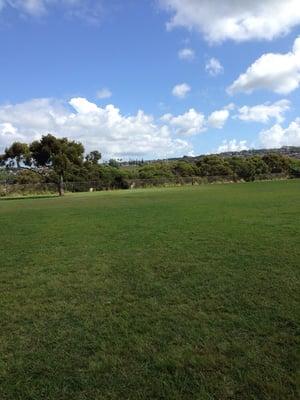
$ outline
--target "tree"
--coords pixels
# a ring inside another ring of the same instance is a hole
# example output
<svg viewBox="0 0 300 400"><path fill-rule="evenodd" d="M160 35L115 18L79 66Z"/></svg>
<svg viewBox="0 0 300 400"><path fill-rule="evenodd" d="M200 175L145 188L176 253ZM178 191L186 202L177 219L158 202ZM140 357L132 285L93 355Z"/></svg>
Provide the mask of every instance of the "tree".
<svg viewBox="0 0 300 400"><path fill-rule="evenodd" d="M195 165L190 162L186 161L179 161L171 164L172 171L176 176L185 177L193 176L197 175L197 169Z"/></svg>
<svg viewBox="0 0 300 400"><path fill-rule="evenodd" d="M271 173L288 173L289 169L289 162L288 158L279 154L273 153L266 155L262 157L263 161L267 164L269 168Z"/></svg>
<svg viewBox="0 0 300 400"><path fill-rule="evenodd" d="M89 163L94 164L98 164L102 157L101 153L98 151L91 151L86 157L86 162Z"/></svg>
<svg viewBox="0 0 300 400"><path fill-rule="evenodd" d="M61 197L64 193L64 180L69 171L77 170L83 168L84 156L84 148L82 144L65 138L57 138L50 134L42 137L41 140L33 142L29 145L17 142L13 143L5 152L1 157L2 162L9 167L15 166L19 169L29 169L45 177L50 176L52 180L55 180L58 185L58 190ZM99 152L97 151L90 153L89 158L91 162L98 162L101 156Z"/></svg>
<svg viewBox="0 0 300 400"><path fill-rule="evenodd" d="M290 174L291 176L296 178L300 178L300 160L298 159L290 159L290 166L289 164Z"/></svg>
<svg viewBox="0 0 300 400"><path fill-rule="evenodd" d="M14 183L25 185L23 184L38 184L43 182L43 177L30 169L26 169L19 171L17 175L15 176Z"/></svg>
<svg viewBox="0 0 300 400"><path fill-rule="evenodd" d="M119 168L120 165L118 161L114 159L110 159L108 163L109 166L115 168Z"/></svg>
<svg viewBox="0 0 300 400"><path fill-rule="evenodd" d="M18 142L14 142L10 147L5 149L5 153L1 156L1 160L4 164L7 160L10 167L12 167L16 164L17 168L21 168L21 164L29 165L30 161L30 153L29 146L25 143Z"/></svg>
<svg viewBox="0 0 300 400"><path fill-rule="evenodd" d="M252 162L251 158L248 159L240 157L233 157L229 159L229 162L230 166L233 171L236 178L242 179L246 181L252 181L255 179L256 171L255 165Z"/></svg>
<svg viewBox="0 0 300 400"><path fill-rule="evenodd" d="M218 156L213 155L211 156L206 156L197 161L196 164L198 168L198 174L201 176L232 176L233 172L227 160L224 159Z"/></svg>
<svg viewBox="0 0 300 400"><path fill-rule="evenodd" d="M83 164L83 160L84 148L82 144L74 141L71 141L66 138L59 139L49 133L47 136L43 136L41 140L33 142L30 146L30 150L33 164L36 167L42 167L52 169L55 175L55 179L58 183L59 187L59 194L64 195L64 180L67 170L75 166L81 167Z"/></svg>
<svg viewBox="0 0 300 400"><path fill-rule="evenodd" d="M141 167L139 169L139 175L140 179L149 179L153 180L162 179L172 179L173 175L171 170L169 164L163 163L155 163L151 164L145 164Z"/></svg>

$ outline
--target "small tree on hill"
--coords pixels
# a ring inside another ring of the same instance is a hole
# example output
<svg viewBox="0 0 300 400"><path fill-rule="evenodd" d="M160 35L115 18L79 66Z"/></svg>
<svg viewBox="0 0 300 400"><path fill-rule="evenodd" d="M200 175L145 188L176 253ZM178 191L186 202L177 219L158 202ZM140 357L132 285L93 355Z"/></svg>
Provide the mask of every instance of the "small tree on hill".
<svg viewBox="0 0 300 400"><path fill-rule="evenodd" d="M96 165L98 164L102 157L101 153L100 152L96 150L97 151L93 151L88 154L87 154L86 158L86 162L89 163Z"/></svg>

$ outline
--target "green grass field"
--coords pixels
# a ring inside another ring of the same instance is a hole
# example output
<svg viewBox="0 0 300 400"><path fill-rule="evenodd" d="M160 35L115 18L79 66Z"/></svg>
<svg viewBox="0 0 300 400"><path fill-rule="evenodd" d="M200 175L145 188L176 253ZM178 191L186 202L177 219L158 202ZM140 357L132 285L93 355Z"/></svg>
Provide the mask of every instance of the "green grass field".
<svg viewBox="0 0 300 400"><path fill-rule="evenodd" d="M299 369L299 330L300 203L300 181L289 181L222 185L68 195L64 198L34 199L0 201L0 400L11 400L188 399L206 400L213 399L283 399L298 399L297 376Z"/></svg>

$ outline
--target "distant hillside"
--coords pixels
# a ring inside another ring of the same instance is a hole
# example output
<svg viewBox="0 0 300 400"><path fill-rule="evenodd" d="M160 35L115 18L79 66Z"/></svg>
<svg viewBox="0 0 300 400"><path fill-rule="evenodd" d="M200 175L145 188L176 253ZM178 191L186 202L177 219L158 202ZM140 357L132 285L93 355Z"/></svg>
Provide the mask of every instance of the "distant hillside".
<svg viewBox="0 0 300 400"><path fill-rule="evenodd" d="M246 150L234 152L230 152L218 153L217 155L224 158L232 157L236 156L237 157L241 157L245 158L253 156L263 156L267 154L274 153L287 156L294 158L300 159L300 147L292 146L285 146L281 148L271 149L256 149ZM170 158L166 160L159 159L155 160L149 160L145 161L135 160L137 161L132 160L128 162L121 162L120 165L122 166L138 164L150 164L164 161L165 162L170 162L183 160L193 162L197 161L206 156L207 155L201 155L193 157L188 156L184 156L180 158Z"/></svg>
<svg viewBox="0 0 300 400"><path fill-rule="evenodd" d="M224 157L230 157L234 156L247 157L259 155L257 156L263 156L266 154L275 153L291 157L300 159L300 147L288 146L286 146L279 149L268 149L246 150L238 152L230 152L220 153L219 156Z"/></svg>

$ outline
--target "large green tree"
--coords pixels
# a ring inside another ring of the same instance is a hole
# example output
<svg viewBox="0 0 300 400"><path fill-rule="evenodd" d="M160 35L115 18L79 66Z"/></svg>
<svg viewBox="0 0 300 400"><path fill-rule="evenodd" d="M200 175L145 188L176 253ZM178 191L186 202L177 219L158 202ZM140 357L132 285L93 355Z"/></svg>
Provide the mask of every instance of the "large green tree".
<svg viewBox="0 0 300 400"><path fill-rule="evenodd" d="M51 178L57 182L60 196L64 194L64 181L68 171L75 170L83 167L84 163L84 148L82 144L65 138L57 138L50 133L39 140L33 142L29 145L22 143L16 142L6 149L4 153L1 157L2 164L4 164L11 168L24 169L29 169L41 175L46 176L51 175ZM98 151L94 151L87 156L86 163L96 164L100 160L101 155Z"/></svg>

